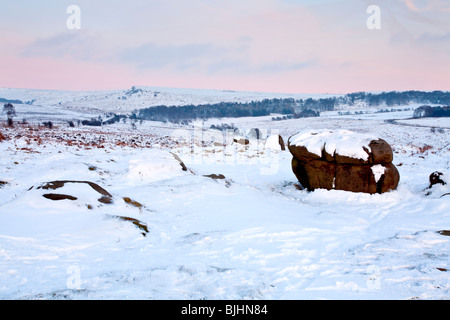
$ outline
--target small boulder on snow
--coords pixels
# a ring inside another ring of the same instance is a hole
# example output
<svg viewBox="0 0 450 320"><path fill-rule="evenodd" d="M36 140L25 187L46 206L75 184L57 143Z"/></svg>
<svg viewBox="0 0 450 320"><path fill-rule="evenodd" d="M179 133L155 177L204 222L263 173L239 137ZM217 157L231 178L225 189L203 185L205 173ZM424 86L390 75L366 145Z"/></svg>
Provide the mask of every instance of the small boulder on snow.
<svg viewBox="0 0 450 320"><path fill-rule="evenodd" d="M294 173L303 187L312 190L321 188L331 190L331 189L369 193L383 193L397 188L400 178L397 168L392 164L393 158L392 148L387 142L372 135L361 134L345 130L318 130L300 132L290 137L288 141L288 148L293 156L292 167Z"/></svg>
<svg viewBox="0 0 450 320"><path fill-rule="evenodd" d="M443 173L441 172L436 171L432 173L429 178L430 184L430 188L434 185L439 184L446 185L446 182L440 177L443 177Z"/></svg>
<svg viewBox="0 0 450 320"><path fill-rule="evenodd" d="M55 201L68 200L74 201L78 199L79 198L69 195L62 194L48 193L49 194L44 194L43 197L48 199L51 200Z"/></svg>
<svg viewBox="0 0 450 320"><path fill-rule="evenodd" d="M445 174L439 171L436 171L429 175L429 187L424 190L428 190L426 194L426 196L430 196L434 194L440 198L446 197L450 195L449 191L448 183L450 182L448 179L448 175Z"/></svg>
<svg viewBox="0 0 450 320"><path fill-rule="evenodd" d="M238 144L245 145L249 145L250 143L249 139L248 139L241 137L235 137L233 140L233 142Z"/></svg>
<svg viewBox="0 0 450 320"><path fill-rule="evenodd" d="M212 178L210 179L216 180L220 180L225 179L225 176L222 174L212 174L208 175L202 175L205 177Z"/></svg>

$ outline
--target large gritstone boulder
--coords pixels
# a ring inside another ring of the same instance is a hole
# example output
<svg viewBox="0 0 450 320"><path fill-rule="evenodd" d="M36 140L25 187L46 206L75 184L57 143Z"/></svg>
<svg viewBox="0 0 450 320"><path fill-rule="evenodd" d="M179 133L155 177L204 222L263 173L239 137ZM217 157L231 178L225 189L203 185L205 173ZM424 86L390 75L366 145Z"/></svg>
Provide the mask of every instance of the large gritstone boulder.
<svg viewBox="0 0 450 320"><path fill-rule="evenodd" d="M288 147L293 156L292 167L294 173L303 187L311 191L316 189L341 190L354 192L375 193L383 193L397 188L400 178L397 168L392 164L393 154L391 147L386 141L370 135L356 133L346 130L311 130L298 133L290 137L288 141Z"/></svg>

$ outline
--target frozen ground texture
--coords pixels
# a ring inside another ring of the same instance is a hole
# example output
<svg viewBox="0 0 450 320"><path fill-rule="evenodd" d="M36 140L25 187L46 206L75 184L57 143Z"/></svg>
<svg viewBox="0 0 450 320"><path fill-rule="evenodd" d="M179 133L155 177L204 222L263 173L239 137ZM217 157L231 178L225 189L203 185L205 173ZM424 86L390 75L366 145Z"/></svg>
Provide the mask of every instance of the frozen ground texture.
<svg viewBox="0 0 450 320"><path fill-rule="evenodd" d="M291 167L290 151L278 151L273 138L258 145L219 144L200 145L187 141L181 142L175 137L199 134L195 128L178 127L146 122L132 131L127 123L98 129L58 127L52 130L32 131L18 124L15 129L0 128L5 140L0 142L0 193L0 299L450 299L450 232L442 232L450 229L450 196L441 196L450 192L450 152L448 126L441 132L430 132L430 120L414 120L414 126L383 122L386 115L340 116L325 113L319 118L271 122L266 118L221 119L216 123L232 123L243 130L253 128L280 133L286 142L288 137L306 129L348 130L384 139L393 146L395 164L402 177L397 191L374 195L322 190L311 192L299 189ZM98 203L99 195L85 184L69 184L58 190L44 190L37 187L54 180L91 181L106 189L113 197L113 204ZM440 171L449 184L429 188L428 176L435 171ZM51 201L42 196L50 191L74 195L78 200ZM149 228L147 234L129 220L136 219ZM189 170L183 171L173 154L178 154ZM226 179L212 179L204 175L223 174ZM391 118L405 119L405 115L393 113ZM216 120L208 120L206 128Z"/></svg>

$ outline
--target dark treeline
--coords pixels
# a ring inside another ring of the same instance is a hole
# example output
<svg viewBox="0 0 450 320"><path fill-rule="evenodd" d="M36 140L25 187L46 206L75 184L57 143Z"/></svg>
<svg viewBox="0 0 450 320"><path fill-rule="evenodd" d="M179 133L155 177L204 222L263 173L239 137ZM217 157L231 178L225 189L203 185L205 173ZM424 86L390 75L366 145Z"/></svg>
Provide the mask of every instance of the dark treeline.
<svg viewBox="0 0 450 320"><path fill-rule="evenodd" d="M346 104L353 105L358 103L362 103L368 106L381 106L379 105L393 106L406 105L414 103L433 104L450 105L450 92L438 91L427 92L421 91L408 91L402 92L392 91L394 92L371 93L361 92L348 94L337 99L337 104Z"/></svg>
<svg viewBox="0 0 450 320"><path fill-rule="evenodd" d="M291 98L281 99L265 99L261 101L253 101L244 103L240 102L223 102L215 104L190 105L180 106L167 106L163 105L142 109L135 113L135 119L159 121L182 122L202 119L231 117L229 118L267 116L273 114L278 114L285 115L287 119L306 117L315 117L320 116L320 112L325 111L333 111L338 105L354 105L359 104L369 106L392 106L407 105L413 103L443 104L450 105L450 92L436 91L431 92L415 91L400 92L394 91L393 92L371 93L361 92L349 94L342 96L315 99L311 98L305 99L295 99Z"/></svg>
<svg viewBox="0 0 450 320"><path fill-rule="evenodd" d="M235 102L223 102L215 104L192 105L180 106L157 106L139 110L136 115L137 119L160 121L168 121L177 122L179 121L229 117L233 118L244 117L254 117L267 116L272 114L293 115L297 117L316 116L320 115L320 111L330 111L335 109L335 98L319 99L296 100L292 98L286 99L265 99L261 101L252 101L247 103Z"/></svg>
<svg viewBox="0 0 450 320"><path fill-rule="evenodd" d="M426 105L425 105L418 108L414 111L414 118L429 117L450 117L450 106L437 107L433 107Z"/></svg>
<svg viewBox="0 0 450 320"><path fill-rule="evenodd" d="M21 100L13 99L0 98L0 103L4 103L17 104L22 104L22 101Z"/></svg>

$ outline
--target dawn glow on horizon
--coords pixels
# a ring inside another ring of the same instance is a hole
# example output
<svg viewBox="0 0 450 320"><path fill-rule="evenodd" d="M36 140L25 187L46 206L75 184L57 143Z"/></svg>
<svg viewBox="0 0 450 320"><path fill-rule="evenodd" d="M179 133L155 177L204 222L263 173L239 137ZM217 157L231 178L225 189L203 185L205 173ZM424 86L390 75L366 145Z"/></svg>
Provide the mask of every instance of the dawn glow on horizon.
<svg viewBox="0 0 450 320"><path fill-rule="evenodd" d="M33 1L26 0L18 2L2 1L0 5L0 87L83 91L124 89L133 86L149 86L296 93L343 93L366 91L450 90L450 2L443 0L393 0L389 1L337 0L302 1L298 0L222 0L162 1L158 0L102 1ZM372 15L367 9L373 4L379 8L379 28L371 29L367 24ZM66 10L71 6L79 7L78 28L68 28L68 22L74 15Z"/></svg>

